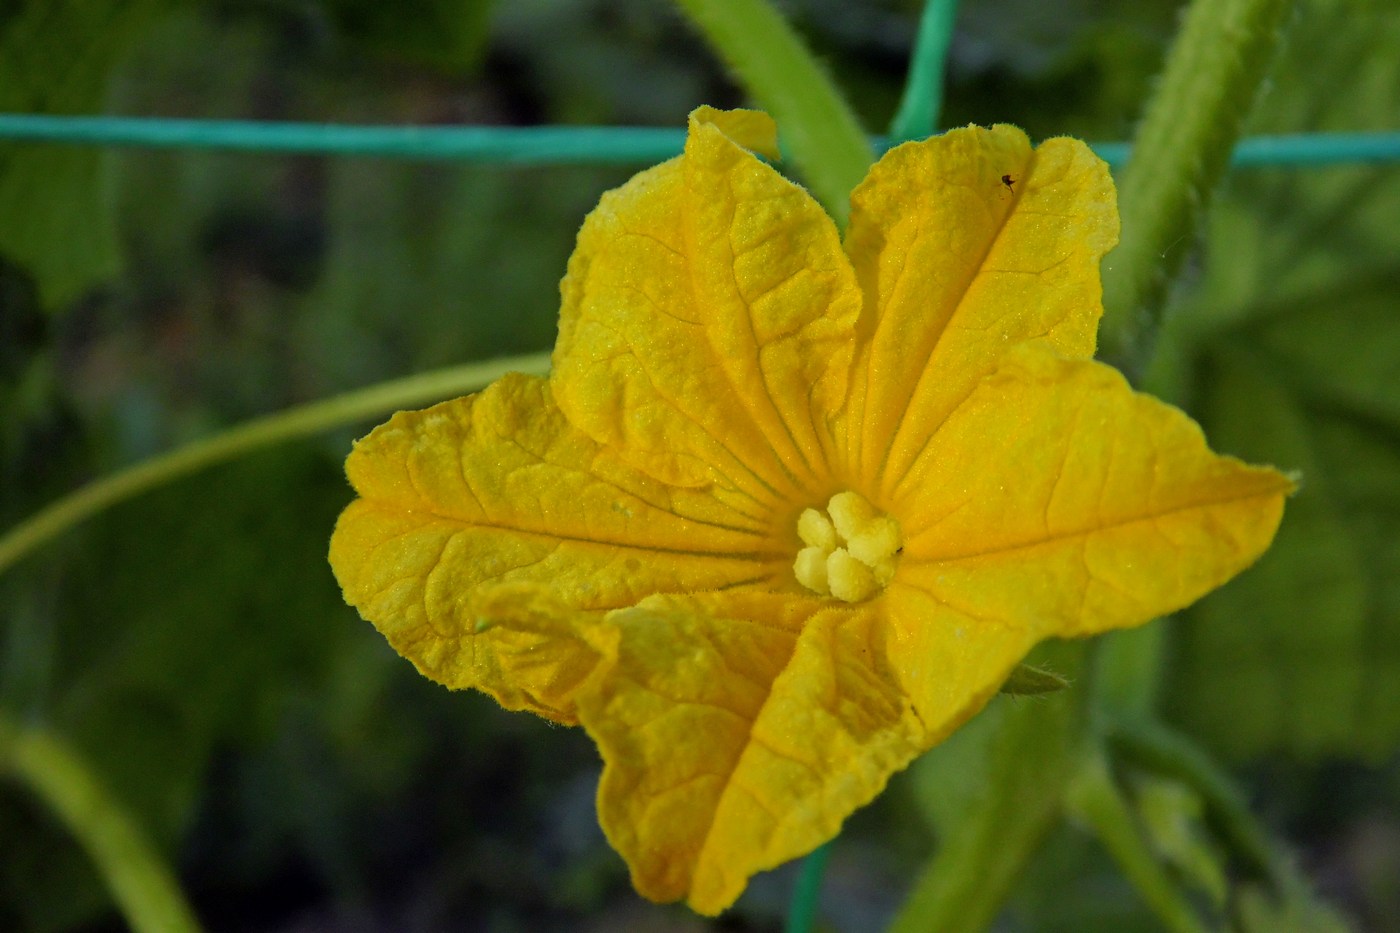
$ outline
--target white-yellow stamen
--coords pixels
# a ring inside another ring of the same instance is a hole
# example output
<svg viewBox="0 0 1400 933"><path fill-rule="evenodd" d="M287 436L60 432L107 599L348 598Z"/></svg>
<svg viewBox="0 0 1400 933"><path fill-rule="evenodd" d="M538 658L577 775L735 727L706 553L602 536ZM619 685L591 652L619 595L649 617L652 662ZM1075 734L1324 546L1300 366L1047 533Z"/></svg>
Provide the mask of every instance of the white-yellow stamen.
<svg viewBox="0 0 1400 933"><path fill-rule="evenodd" d="M825 514L816 509L806 509L798 519L798 536L806 546L800 550L794 564L794 575L802 585L821 595L829 595L846 602L859 602L878 594L893 578L902 543L900 527L892 517L878 512L858 493L848 491L832 496Z"/></svg>
<svg viewBox="0 0 1400 933"><path fill-rule="evenodd" d="M803 543L809 546L823 549L829 552L837 546L837 533L830 520L823 514L814 509L807 509L801 515L798 522L798 534Z"/></svg>
<svg viewBox="0 0 1400 933"><path fill-rule="evenodd" d="M829 592L827 577L827 559L831 552L815 545L799 550L794 566L794 570L798 580L810 589L823 594Z"/></svg>

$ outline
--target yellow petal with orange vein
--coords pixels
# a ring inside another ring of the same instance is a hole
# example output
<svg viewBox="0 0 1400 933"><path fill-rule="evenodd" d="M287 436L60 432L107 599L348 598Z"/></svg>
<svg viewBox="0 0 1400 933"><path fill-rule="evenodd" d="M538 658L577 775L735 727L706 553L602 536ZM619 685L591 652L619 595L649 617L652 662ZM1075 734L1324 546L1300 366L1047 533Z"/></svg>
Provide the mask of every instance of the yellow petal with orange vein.
<svg viewBox="0 0 1400 933"><path fill-rule="evenodd" d="M563 299L553 378L558 403L573 423L637 467L664 481L695 486L713 482L772 507L827 476L826 418L844 399L860 298L835 226L812 198L725 134L731 129L750 141L772 120L753 112L723 113L704 108L693 114L684 155L641 174L605 196L584 223L561 290Z"/></svg>
<svg viewBox="0 0 1400 933"><path fill-rule="evenodd" d="M475 687L500 696L516 688L498 679L503 667L484 653L490 640L477 633L477 591L499 584L532 584L548 588L554 601L569 611L601 610L631 605L650 594L718 588L788 577L791 559L762 522L698 491L667 487L631 469L567 423L552 401L546 381L512 374L475 396L444 403L421 412L400 413L358 443L347 462L347 474L360 497L343 512L332 538L330 560L347 599L426 675L453 688ZM535 711L566 721L573 715L567 704L556 708L544 700Z"/></svg>
<svg viewBox="0 0 1400 933"><path fill-rule="evenodd" d="M874 603L861 609L819 608L820 601L795 597L813 611L798 631L757 619L727 617L722 593L693 604L686 598L659 597L607 616L618 632L616 662L578 694L579 717L603 754L605 768L599 791L600 819L611 842L628 862L637 891L658 902L685 898L696 911L713 915L731 905L754 874L805 854L836 835L846 816L878 795L890 776L930 745L927 733L885 660L883 622Z"/></svg>
<svg viewBox="0 0 1400 933"><path fill-rule="evenodd" d="M1197 425L1176 408L1131 390L1119 372L1096 362L1060 360L1044 350L1026 348L983 382L928 440L913 468L902 478L896 508L905 523L905 549L898 580L959 611L1028 628L1037 636L1088 634L1141 623L1183 607L1249 566L1270 544L1293 482L1279 471L1211 453Z"/></svg>
<svg viewBox="0 0 1400 933"><path fill-rule="evenodd" d="M1054 138L1032 150L1024 133L1012 126L961 128L887 152L853 194L851 222L846 244L865 296L865 321L849 404L838 432L859 482L870 496L880 496L908 469L926 437L1010 349L1024 342L1040 342L1065 357L1091 357L1101 310L1100 259L1117 242L1118 222L1114 189L1106 165L1080 141Z"/></svg>

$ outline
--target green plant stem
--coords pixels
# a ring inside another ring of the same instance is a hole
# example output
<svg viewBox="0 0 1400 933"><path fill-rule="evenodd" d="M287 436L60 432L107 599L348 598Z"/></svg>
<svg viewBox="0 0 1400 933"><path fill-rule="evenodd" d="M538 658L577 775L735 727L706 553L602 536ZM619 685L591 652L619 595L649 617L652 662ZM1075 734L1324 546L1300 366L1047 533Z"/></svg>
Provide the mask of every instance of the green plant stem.
<svg viewBox="0 0 1400 933"><path fill-rule="evenodd" d="M954 0L926 0L901 101L889 131L892 143L924 138L936 132L942 106L947 54L951 42L958 3Z"/></svg>
<svg viewBox="0 0 1400 933"><path fill-rule="evenodd" d="M63 822L89 855L129 925L138 933L192 933L200 927L171 870L125 808L115 800L79 755L55 735L39 728L21 726L0 711L0 769L25 783Z"/></svg>
<svg viewBox="0 0 1400 933"><path fill-rule="evenodd" d="M793 160L816 198L842 227L849 213L849 196L875 159L873 149L842 95L789 24L765 0L676 0L758 103L777 121L785 154Z"/></svg>
<svg viewBox="0 0 1400 933"><path fill-rule="evenodd" d="M1177 933L1206 933L1206 928L1185 897L1153 853L1137 824L1135 816L1113 779L1103 754L1090 754L1070 785L1066 800L1072 811L1088 825L1166 928Z"/></svg>
<svg viewBox="0 0 1400 933"><path fill-rule="evenodd" d="M1135 375L1145 366L1171 283L1188 253L1278 44L1284 22L1293 9L1293 0L1193 0L1133 143L1131 156L1119 182L1123 240L1104 263L1105 315L1101 330L1101 355Z"/></svg>
<svg viewBox="0 0 1400 933"><path fill-rule="evenodd" d="M964 728L990 728L974 756L949 762L965 775L970 767L979 792L937 821L939 850L915 880L909 896L890 926L891 933L974 933L991 927L1024 868L1061 817L1066 788L1076 772L1084 743L1085 704L1082 690L1073 687L1037 698L1005 698L993 701L999 708L979 714L997 718ZM1084 668L1087 645L1080 641L1057 641L1040 646L1032 660L1061 673L1073 685Z"/></svg>
<svg viewBox="0 0 1400 933"><path fill-rule="evenodd" d="M816 849L803 860L790 905L784 933L811 933L816 919L819 894L825 869L834 840Z"/></svg>
<svg viewBox="0 0 1400 933"><path fill-rule="evenodd" d="M406 377L293 408L253 420L98 479L55 502L0 536L0 573L44 543L81 522L118 503L212 465L231 460L258 449L355 422L388 411L448 398L476 390L509 371L542 373L548 370L549 354L543 353L482 362Z"/></svg>
<svg viewBox="0 0 1400 933"><path fill-rule="evenodd" d="M1056 783L1047 793L1033 795L1028 799L1006 792L1004 786L991 789L998 802L977 817L961 822L949 836L940 839L938 853L920 872L907 899L889 929L889 933L968 933L990 929L1030 858L1059 820L1062 784Z"/></svg>
<svg viewBox="0 0 1400 933"><path fill-rule="evenodd" d="M1178 779L1197 792L1206 805L1209 817L1225 841L1252 871L1269 880L1277 892L1285 890L1291 876L1289 869L1270 844L1267 833L1258 823L1232 781L1198 745L1187 737L1155 721L1108 719L1105 730L1108 746L1121 757L1153 772Z"/></svg>
<svg viewBox="0 0 1400 933"><path fill-rule="evenodd" d="M1162 672L1162 653L1170 619L1160 618L1137 628L1106 633L1096 641L1094 650L1092 691L1095 710L1134 721L1150 719L1157 708Z"/></svg>

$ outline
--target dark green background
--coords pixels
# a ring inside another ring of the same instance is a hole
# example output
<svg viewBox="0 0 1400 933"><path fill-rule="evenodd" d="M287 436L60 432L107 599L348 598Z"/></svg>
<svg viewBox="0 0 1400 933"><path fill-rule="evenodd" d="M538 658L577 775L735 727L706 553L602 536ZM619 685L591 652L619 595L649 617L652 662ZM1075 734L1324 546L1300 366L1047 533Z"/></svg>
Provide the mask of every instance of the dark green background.
<svg viewBox="0 0 1400 933"><path fill-rule="evenodd" d="M15 718L44 723L76 743L169 852L210 930L775 930L791 883L790 869L761 879L720 923L640 902L597 828L591 801L599 763L586 737L424 682L342 603L323 556L330 527L349 496L339 463L360 426L255 456L128 502L0 576L0 704ZM434 366L547 348L553 339L558 283L583 214L633 169L507 168L388 161L0 144L0 521L7 527L80 483L255 415ZM1313 881L1363 929L1400 928L1400 221L1400 166L1254 170L1227 178L1200 248L1192 245L1151 385L1200 417L1217 449L1303 472L1276 547L1255 569L1170 624L1162 704L1173 720L1238 769L1256 809L1292 847ZM13 0L0 6L0 110L371 123L681 125L692 106L745 101L672 7L658 0L179 2L172 0ZM1014 122L1041 136L1128 139L1179 14L1175 2L966 0L952 49L945 124ZM1400 129L1400 12L1394 2L1305 1L1251 125L1255 132ZM872 930L895 909L959 790L946 784L947 762L978 740L975 729L910 770L838 842L822 897L832 929ZM21 785L0 783L0 930L120 930L82 851ZM916 17L915 3L807 0L785 4L873 131L882 131L896 107ZM1003 921L1007 930L1154 930L1149 914L1088 838L1069 827L1050 840Z"/></svg>

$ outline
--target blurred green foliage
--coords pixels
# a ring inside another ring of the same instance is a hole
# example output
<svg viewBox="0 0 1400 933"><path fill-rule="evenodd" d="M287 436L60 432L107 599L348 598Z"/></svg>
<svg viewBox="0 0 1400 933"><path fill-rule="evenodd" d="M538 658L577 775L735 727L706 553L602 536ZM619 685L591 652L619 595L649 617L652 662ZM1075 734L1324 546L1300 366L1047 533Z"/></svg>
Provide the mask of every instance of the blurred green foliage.
<svg viewBox="0 0 1400 933"><path fill-rule="evenodd" d="M0 145L0 254L31 269L48 304L58 307L74 301L83 291L116 274L121 250L116 240L104 170L105 154L95 149ZM0 12L0 112L89 114L101 107L109 74L156 17L162 0L135 0L131 2L66 0L53 3L23 3Z"/></svg>
<svg viewBox="0 0 1400 933"><path fill-rule="evenodd" d="M591 797L598 764L585 738L424 682L342 603L324 561L325 539L348 493L339 475L349 431L187 479L115 510L0 577L0 706L68 736L171 854L212 929L700 929L717 928L677 910L640 907L596 826ZM0 144L0 517L8 526L82 481L257 413L436 365L547 347L552 341L559 278L583 214L628 171L485 167ZM1176 303L1152 384L1198 414L1217 448L1303 472L1276 548L1249 574L1173 622L1164 704L1176 724L1243 768L1263 811L1363 927L1400 927L1400 905L1386 880L1400 875L1400 546L1400 250L1400 171L1377 167L1244 172L1230 177ZM392 5L343 0L20 2L0 8L0 110L399 123L600 123L678 125L693 105L743 100L670 6L659 2L422 0ZM1035 710L1083 727L1066 698L1004 700L900 779L877 807L858 816L832 858L825 911L841 929L870 929L891 916L935 837L952 838L959 816L990 804L966 780L965 756L991 761L1022 783L1016 811L1049 835L1003 920L1009 930L1155 929L1142 904L1083 833L1052 822L1044 778L1062 762L1036 752ZM946 122L1016 122L1038 135L1127 138L1174 26L1178 4L966 0L951 51ZM1256 131L1396 129L1400 105L1400 13L1390 1L1309 0L1253 123ZM0 930L113 930L108 899L79 849L21 787L0 783ZM805 0L786 4L874 131L882 129L897 103L918 3ZM1196 824L1173 823L1183 788L1138 777L1135 794L1152 836L1206 899L1228 866ZM790 874L776 873L754 885L724 929L774 929ZM1254 898L1239 909L1260 930L1295 908ZM998 724L1020 717L1025 743L1008 744Z"/></svg>
<svg viewBox="0 0 1400 933"><path fill-rule="evenodd" d="M1163 368L1183 399L1201 415L1208 437L1226 450L1301 472L1302 484L1269 557L1239 581L1185 613L1175 670L1166 694L1179 721L1219 753L1239 762L1285 752L1308 759L1334 754L1379 762L1392 758L1400 735L1400 460L1400 268L1395 218L1400 216L1400 172L1393 166L1323 168L1306 172L1261 171L1233 176L1210 221L1197 282L1182 298ZM1393 2L1306 4L1252 123L1257 133L1394 129L1400 109L1400 12Z"/></svg>

